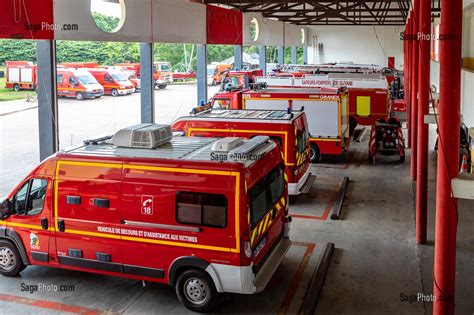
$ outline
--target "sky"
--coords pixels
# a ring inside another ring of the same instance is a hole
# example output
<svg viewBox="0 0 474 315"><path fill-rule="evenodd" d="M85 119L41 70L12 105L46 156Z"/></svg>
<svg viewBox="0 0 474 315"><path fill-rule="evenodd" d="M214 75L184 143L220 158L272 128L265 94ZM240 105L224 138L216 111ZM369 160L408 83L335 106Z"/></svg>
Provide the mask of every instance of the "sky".
<svg viewBox="0 0 474 315"><path fill-rule="evenodd" d="M119 3L115 3L107 2L103 0L92 0L91 3L91 12L95 12L103 14L109 16L121 18L121 8Z"/></svg>

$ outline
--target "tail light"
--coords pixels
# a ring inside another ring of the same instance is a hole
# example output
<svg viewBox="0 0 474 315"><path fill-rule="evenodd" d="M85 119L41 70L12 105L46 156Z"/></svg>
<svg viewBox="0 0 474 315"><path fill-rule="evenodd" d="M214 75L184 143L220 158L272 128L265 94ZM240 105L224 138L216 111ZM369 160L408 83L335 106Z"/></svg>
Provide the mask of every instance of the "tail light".
<svg viewBox="0 0 474 315"><path fill-rule="evenodd" d="M251 258L252 254L252 250L250 244L250 242L249 241L245 241L244 243L245 255L247 258Z"/></svg>
<svg viewBox="0 0 474 315"><path fill-rule="evenodd" d="M252 250L250 242L249 232L247 230L242 237L241 242L241 253L240 257L242 266L247 266L251 264L252 252Z"/></svg>

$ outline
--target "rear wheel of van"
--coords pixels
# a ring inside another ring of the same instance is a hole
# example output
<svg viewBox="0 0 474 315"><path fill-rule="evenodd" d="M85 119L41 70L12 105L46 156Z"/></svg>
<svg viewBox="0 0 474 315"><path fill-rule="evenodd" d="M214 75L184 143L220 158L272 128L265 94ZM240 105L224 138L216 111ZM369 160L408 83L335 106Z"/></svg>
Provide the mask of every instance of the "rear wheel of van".
<svg viewBox="0 0 474 315"><path fill-rule="evenodd" d="M216 289L212 280L209 275L202 271L192 269L194 270L188 270L182 273L178 278L176 282L175 289L178 299L187 308L196 312L208 312L215 308L219 301L219 294Z"/></svg>
<svg viewBox="0 0 474 315"><path fill-rule="evenodd" d="M0 274L4 276L11 277L17 276L22 269L23 266L19 252L14 244L6 240L0 240Z"/></svg>
<svg viewBox="0 0 474 315"><path fill-rule="evenodd" d="M321 156L319 148L317 144L315 143L311 143L310 146L310 159L312 163L317 163L321 161Z"/></svg>
<svg viewBox="0 0 474 315"><path fill-rule="evenodd" d="M20 88L19 84L14 84L13 88L15 92L19 92L21 88Z"/></svg>
<svg viewBox="0 0 474 315"><path fill-rule="evenodd" d="M111 95L115 97L119 95L118 90L116 89L112 89L111 91Z"/></svg>
<svg viewBox="0 0 474 315"><path fill-rule="evenodd" d="M81 92L77 92L76 95L76 99L81 101L84 100L84 94Z"/></svg>
<svg viewBox="0 0 474 315"><path fill-rule="evenodd" d="M158 87L160 89L165 89L167 86L167 84L159 84Z"/></svg>

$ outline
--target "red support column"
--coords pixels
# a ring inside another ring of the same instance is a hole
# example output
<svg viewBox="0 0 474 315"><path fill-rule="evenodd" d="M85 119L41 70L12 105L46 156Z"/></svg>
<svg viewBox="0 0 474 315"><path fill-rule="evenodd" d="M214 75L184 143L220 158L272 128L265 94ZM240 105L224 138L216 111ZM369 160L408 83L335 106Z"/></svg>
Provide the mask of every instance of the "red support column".
<svg viewBox="0 0 474 315"><path fill-rule="evenodd" d="M417 38L419 25L419 0L414 0L414 7L412 13L412 34L413 38L412 43L412 56L411 79L411 84L412 88L411 95L411 162L411 170L410 174L413 181L416 181L417 148L417 108L418 78L418 55L419 47Z"/></svg>
<svg viewBox="0 0 474 315"><path fill-rule="evenodd" d="M416 240L418 244L426 244L427 232L427 205L428 165L428 125L424 123L424 116L429 113L430 67L430 48L431 16L431 0L420 0L419 13L419 31L421 36L419 42L418 82L418 93L417 120L418 124L417 129L417 168L416 199Z"/></svg>
<svg viewBox="0 0 474 315"><path fill-rule="evenodd" d="M404 84L405 102L407 106L406 109L408 135L407 137L408 143L407 147L411 149L411 88L411 43L409 39L411 32L411 13L407 19L407 22L405 30L404 42L406 46L404 73Z"/></svg>
<svg viewBox="0 0 474 315"><path fill-rule="evenodd" d="M456 259L457 200L452 198L451 179L458 176L459 169L460 97L462 30L462 0L441 0L441 15L440 36L446 37L440 43L440 90L439 113L438 119L439 123L436 208L435 244L434 267L434 295L436 299L433 306L433 314L454 314L454 306Z"/></svg>

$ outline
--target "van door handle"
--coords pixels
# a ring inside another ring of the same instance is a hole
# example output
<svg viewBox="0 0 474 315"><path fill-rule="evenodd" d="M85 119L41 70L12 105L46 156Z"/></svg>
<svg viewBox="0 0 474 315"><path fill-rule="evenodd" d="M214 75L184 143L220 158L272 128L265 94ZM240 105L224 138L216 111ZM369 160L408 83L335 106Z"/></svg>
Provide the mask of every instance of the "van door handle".
<svg viewBox="0 0 474 315"><path fill-rule="evenodd" d="M41 225L43 230L48 230L48 219L46 217L42 217L41 220Z"/></svg>
<svg viewBox="0 0 474 315"><path fill-rule="evenodd" d="M58 228L60 232L64 232L65 230L65 224L64 220L58 220Z"/></svg>

